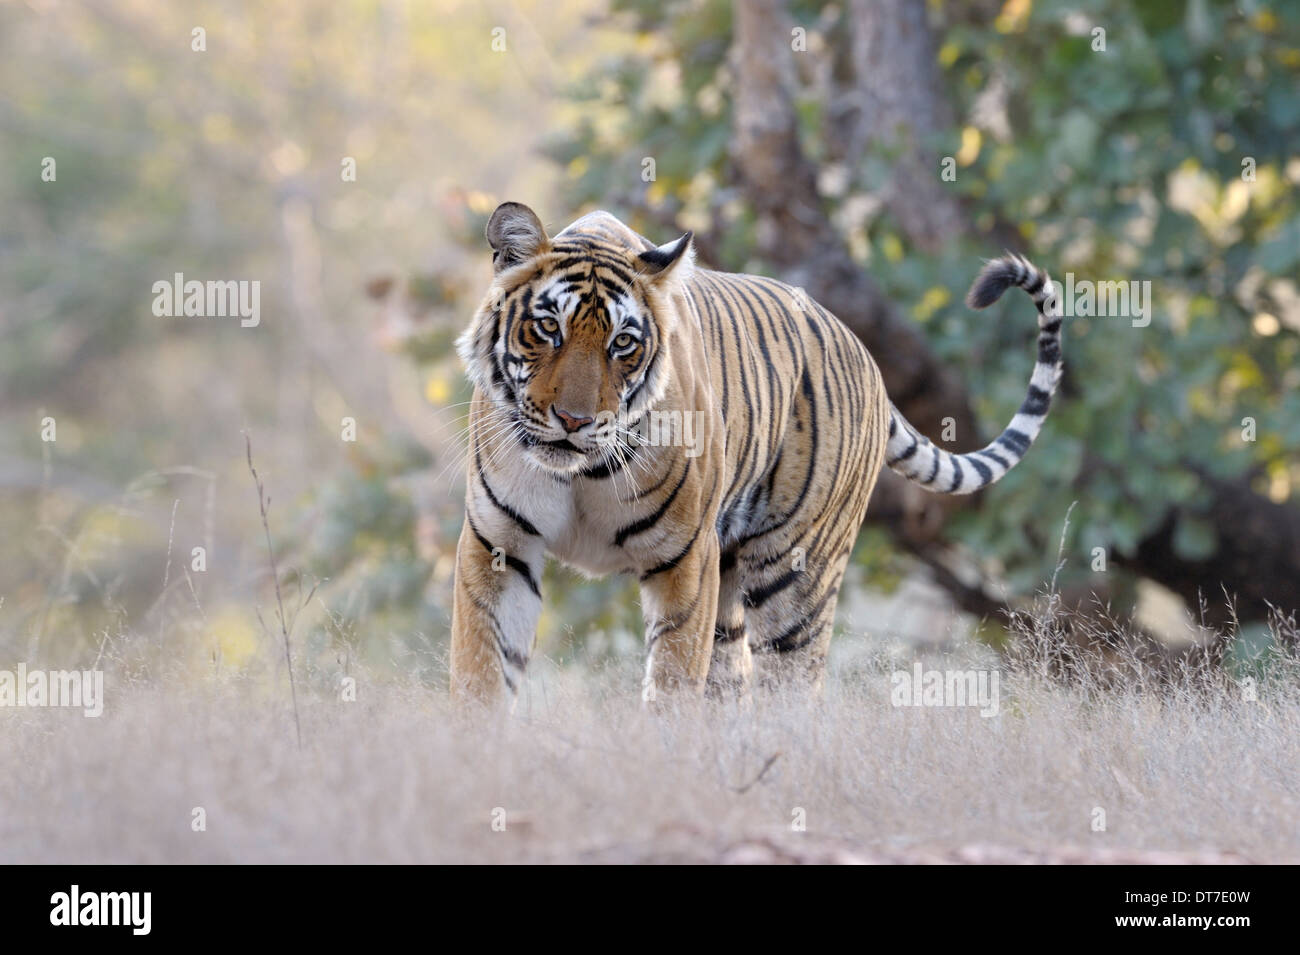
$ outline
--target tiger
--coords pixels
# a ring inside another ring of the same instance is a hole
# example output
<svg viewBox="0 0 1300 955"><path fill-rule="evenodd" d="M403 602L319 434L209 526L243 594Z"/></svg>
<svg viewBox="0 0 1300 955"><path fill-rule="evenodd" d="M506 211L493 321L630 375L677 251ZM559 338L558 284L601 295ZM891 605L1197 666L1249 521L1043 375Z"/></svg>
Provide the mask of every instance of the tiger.
<svg viewBox="0 0 1300 955"><path fill-rule="evenodd" d="M658 246L604 210L585 215L551 238L534 210L508 201L494 210L485 229L495 271L488 291L456 345L474 391L469 405L465 518L456 553L450 658L451 691L456 700L516 700L535 645L543 567L548 555L591 577L627 573L638 578L646 648L642 700L669 694L746 698L755 683L822 685L840 585L882 465L932 492L967 495L995 483L1021 460L1040 432L1062 373L1061 318L1048 274L1011 253L986 263L966 296L970 308L985 309L1013 285L1029 293L1038 313L1037 357L1025 399L1004 431L983 449L958 455L936 446L907 421L887 396L880 370L860 339L802 290L768 277L710 270L696 263L692 232Z"/></svg>

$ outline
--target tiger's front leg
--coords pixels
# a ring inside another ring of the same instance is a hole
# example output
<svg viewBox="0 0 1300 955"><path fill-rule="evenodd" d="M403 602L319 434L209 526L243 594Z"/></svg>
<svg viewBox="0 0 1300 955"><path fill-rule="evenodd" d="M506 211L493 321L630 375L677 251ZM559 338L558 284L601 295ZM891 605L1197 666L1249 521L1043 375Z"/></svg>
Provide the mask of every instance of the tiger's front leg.
<svg viewBox="0 0 1300 955"><path fill-rule="evenodd" d="M642 700L653 704L660 694L681 690L693 694L702 693L711 658L718 599L719 571L719 546L710 521L706 521L707 531L698 535L684 555L641 575L641 594L648 652Z"/></svg>
<svg viewBox="0 0 1300 955"><path fill-rule="evenodd" d="M519 535L488 521L481 526L470 509L457 548L453 611L450 676L452 697L458 704L471 700L488 703L507 698L513 704L535 642L536 628L541 609L540 574L546 556L540 538Z"/></svg>

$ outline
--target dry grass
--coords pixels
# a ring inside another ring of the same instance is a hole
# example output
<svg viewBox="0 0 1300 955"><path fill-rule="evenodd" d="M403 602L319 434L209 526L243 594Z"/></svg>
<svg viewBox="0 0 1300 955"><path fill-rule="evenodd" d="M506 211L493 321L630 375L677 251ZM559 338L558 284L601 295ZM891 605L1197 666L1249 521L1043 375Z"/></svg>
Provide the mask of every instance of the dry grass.
<svg viewBox="0 0 1300 955"><path fill-rule="evenodd" d="M303 746L296 745L287 685L226 678L137 681L109 668L104 716L92 720L68 710L0 709L0 862L1029 861L1300 861L1300 692L1292 664L1261 685L1259 702L1244 701L1239 688L1220 679L1186 679L1124 690L1077 674L1064 681L1032 654L1001 671L1001 713L988 719L967 708L896 708L889 703L891 662L874 657L836 666L820 703L761 696L750 709L690 704L653 716L638 708L636 673L538 667L515 715L467 722L452 714L444 690L358 681L356 703L299 690ZM206 832L190 830L194 806L206 811ZM791 831L796 807L806 811L807 832ZM1107 814L1104 833L1090 828L1097 806ZM505 809L505 831L491 826L496 808Z"/></svg>

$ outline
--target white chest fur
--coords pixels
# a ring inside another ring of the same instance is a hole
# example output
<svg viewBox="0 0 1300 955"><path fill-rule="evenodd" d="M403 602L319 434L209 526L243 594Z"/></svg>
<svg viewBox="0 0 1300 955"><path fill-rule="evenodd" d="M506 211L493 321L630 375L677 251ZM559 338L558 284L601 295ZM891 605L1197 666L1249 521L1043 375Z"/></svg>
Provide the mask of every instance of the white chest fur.
<svg viewBox="0 0 1300 955"><path fill-rule="evenodd" d="M628 488L629 478L616 475L598 480L574 478L567 503L571 520L556 537L547 537L548 549L556 558L589 575L600 576L634 569L631 556L614 542L618 531L629 522L631 512L625 502L634 492Z"/></svg>

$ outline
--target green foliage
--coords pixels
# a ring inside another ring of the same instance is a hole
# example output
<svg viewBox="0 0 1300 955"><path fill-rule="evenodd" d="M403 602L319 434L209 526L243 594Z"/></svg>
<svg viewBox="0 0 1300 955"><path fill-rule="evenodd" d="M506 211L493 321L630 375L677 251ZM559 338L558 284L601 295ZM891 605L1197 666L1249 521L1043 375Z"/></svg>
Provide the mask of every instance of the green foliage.
<svg viewBox="0 0 1300 955"><path fill-rule="evenodd" d="M1067 399L1048 423L1044 443L1052 452L1032 454L996 494L996 505L964 522L969 540L990 545L1012 566L1053 559L1055 540L1015 539L1015 523L1035 515L1061 515L1070 498L1079 498L1070 551L1106 542L1125 554L1178 503L1194 512L1208 503L1187 467L1194 461L1222 477L1294 467L1294 421L1286 416L1298 353L1296 327L1265 336L1251 323L1254 313L1273 310L1265 293L1244 291L1292 278L1292 263L1281 250L1300 221L1292 179L1297 175L1288 140L1293 122L1287 110L1268 105L1293 94L1299 21L1294 11L1249 17L1222 5L1190 4L1195 23L1170 12L1185 5L1101 2L1084 5L1087 20L1106 27L1107 51L1093 52L1090 35L1072 36L1059 28L1078 4L1040 3L1026 31L1007 35L963 27L951 39L962 51L952 73L970 78L998 69L1007 83L1015 140L986 150L958 181L990 214L1007 219L1026 236L1026 247L1060 279L1067 269L1080 278L1150 281L1154 306L1150 326L1136 327L1124 318L1081 318L1066 322ZM983 359L967 369L975 393L986 397L985 421L1013 403L1027 363L1010 334L1023 340L1016 302L1001 321L963 321L967 347ZM1180 522L1174 545L1189 560L1210 556L1215 544L1206 522ZM1252 444L1239 438L1244 416L1256 418L1260 439ZM1255 162L1255 181L1242 181L1242 159ZM954 84L969 100L981 81Z"/></svg>

